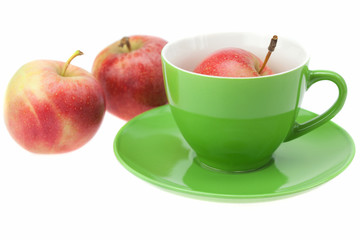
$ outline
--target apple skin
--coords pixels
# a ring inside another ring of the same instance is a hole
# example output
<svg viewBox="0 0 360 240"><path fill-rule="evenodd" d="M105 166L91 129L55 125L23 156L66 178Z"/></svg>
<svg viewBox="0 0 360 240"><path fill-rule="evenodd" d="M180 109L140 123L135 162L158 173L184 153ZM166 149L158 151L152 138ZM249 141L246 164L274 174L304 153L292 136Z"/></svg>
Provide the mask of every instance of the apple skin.
<svg viewBox="0 0 360 240"><path fill-rule="evenodd" d="M238 48L226 48L217 51L212 54L203 60L194 70L194 72L206 75L218 76L227 77L255 77L273 74L272 70L268 67L266 65L261 74L258 73L261 67L263 62L259 58L253 54L245 50Z"/></svg>
<svg viewBox="0 0 360 240"><path fill-rule="evenodd" d="M9 83L7 88L4 109L5 124L10 134L19 145L31 152L36 153L65 153L76 149L82 146L90 140L96 133L102 121L105 111L105 101L104 94L100 85L96 79L88 72L78 67L69 64L64 77L60 75L64 66L64 62L53 61L49 60L37 60L26 64L17 71Z"/></svg>
<svg viewBox="0 0 360 240"><path fill-rule="evenodd" d="M107 111L124 120L129 120L143 112L167 103L166 92L165 92L161 61L161 50L167 42L160 38L152 36L136 35L128 38L131 46L131 51L129 52L126 46L120 47L118 41L107 47L98 54L93 64L92 73L100 82L104 90L107 104Z"/></svg>

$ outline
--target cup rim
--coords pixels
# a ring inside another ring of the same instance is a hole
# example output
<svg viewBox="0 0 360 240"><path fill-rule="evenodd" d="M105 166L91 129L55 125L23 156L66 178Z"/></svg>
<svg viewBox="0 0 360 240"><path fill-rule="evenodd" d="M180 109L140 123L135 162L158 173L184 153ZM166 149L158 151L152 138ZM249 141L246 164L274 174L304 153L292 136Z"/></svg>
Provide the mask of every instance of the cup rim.
<svg viewBox="0 0 360 240"><path fill-rule="evenodd" d="M207 75L193 72L180 67L172 63L166 56L166 52L172 45L180 43L180 42L197 38L211 36L215 35L238 34L248 34L256 36L265 36L265 34L261 34L256 32L217 32L215 33L208 33L195 35L178 39L167 43L163 48L161 52L161 58L168 64L180 71L193 75L205 77L210 77L216 79L258 79L269 78L283 75L301 68L309 62L310 58L309 54L303 46L297 41L286 36L278 35L283 40L290 42L294 44L304 52L306 56L302 62L295 67L288 70L273 74L269 75L250 77L229 77L219 76ZM268 33L266 36L270 36Z"/></svg>

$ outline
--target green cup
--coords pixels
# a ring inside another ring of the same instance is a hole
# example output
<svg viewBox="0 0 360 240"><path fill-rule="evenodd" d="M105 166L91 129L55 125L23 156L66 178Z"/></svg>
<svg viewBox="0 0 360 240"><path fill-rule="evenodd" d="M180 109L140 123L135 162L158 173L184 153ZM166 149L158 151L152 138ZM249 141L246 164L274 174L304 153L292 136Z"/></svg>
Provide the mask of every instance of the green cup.
<svg viewBox="0 0 360 240"><path fill-rule="evenodd" d="M280 36L276 48L267 65L276 73L268 76L241 78L220 77L197 74L192 71L203 59L216 50L227 47L238 47L247 50L264 59L271 36L267 36L251 33L220 33L192 37L168 43L162 50L162 59L166 90L171 112L176 123L183 136L196 153L196 160L203 165L211 168L234 172L249 171L258 169L264 166L272 160L272 156L276 149L284 142L290 141L310 132L333 118L341 109L345 101L347 93L347 87L342 77L335 72L320 70L308 70L309 55L298 43ZM339 90L339 94L335 103L324 113L304 123L295 122L305 92L313 84L322 80L329 80L336 84Z"/></svg>

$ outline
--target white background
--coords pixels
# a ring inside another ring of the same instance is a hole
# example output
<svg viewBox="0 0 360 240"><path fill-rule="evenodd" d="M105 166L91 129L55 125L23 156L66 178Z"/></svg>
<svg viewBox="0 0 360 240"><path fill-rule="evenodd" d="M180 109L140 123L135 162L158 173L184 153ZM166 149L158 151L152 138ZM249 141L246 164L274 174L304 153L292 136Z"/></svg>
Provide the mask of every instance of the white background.
<svg viewBox="0 0 360 240"><path fill-rule="evenodd" d="M126 35L141 34L155 35L170 41L197 34L226 31L246 31L267 32L296 39L307 48L311 56L310 69L323 69L336 71L344 77L348 85L348 97L343 110L332 120L351 134L356 144L360 144L358 111L360 100L360 81L359 76L360 60L360 16L357 1L306 1L249 1L186 1L127 0L103 1L14 1L0 2L0 111L0 239L68 239L210 239L360 239L359 225L360 207L359 185L360 181L360 167L358 154L344 172L329 182L309 192L287 199L262 203L238 204L209 202L187 198L166 192L145 182L128 172L116 159L112 149L113 140L117 132L125 122L107 113L97 134L89 143L77 151L60 155L38 155L27 152L15 143L6 130L3 119L3 104L7 83L20 66L34 59L51 59L64 61L78 48L86 54L75 59L72 63L91 72L92 63L98 52L111 43ZM330 83L322 82L316 84L307 92L302 107L320 114L328 108L337 97L337 88Z"/></svg>

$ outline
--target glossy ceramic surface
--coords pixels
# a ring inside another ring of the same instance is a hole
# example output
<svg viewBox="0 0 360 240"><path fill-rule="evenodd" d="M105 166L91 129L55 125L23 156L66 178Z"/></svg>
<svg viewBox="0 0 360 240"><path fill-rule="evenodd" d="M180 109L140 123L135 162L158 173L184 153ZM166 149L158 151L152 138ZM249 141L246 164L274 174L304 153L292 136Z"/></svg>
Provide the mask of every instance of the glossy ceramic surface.
<svg viewBox="0 0 360 240"><path fill-rule="evenodd" d="M167 105L144 113L130 121L119 131L114 141L114 151L118 159L129 171L146 181L168 190L188 196L207 200L245 202L269 200L290 196L312 188L326 182L339 174L350 164L355 152L355 147L352 139L343 129L332 122L328 122L321 127L302 137L281 145L273 155L273 161L259 170L243 173L231 173L210 169L201 165L196 159L196 154L182 136L170 112L169 106ZM315 117L315 114L301 109L297 121L304 122Z"/></svg>
<svg viewBox="0 0 360 240"><path fill-rule="evenodd" d="M268 46L260 42L269 40L267 36L261 36L248 33L235 33L226 37L221 34L205 35L170 43L162 50L162 59L166 91L171 111L181 133L197 154L198 160L211 167L228 171L244 171L253 170L263 166L270 161L275 150L285 141L289 141L310 132L328 121L338 113L344 104L347 93L346 84L341 76L331 71L312 71L307 68L308 58L304 49L295 42L279 37L278 46L270 62L276 61L278 65L284 65L287 61L293 63L288 68L272 67L278 69L279 73L267 76L243 78L218 77L196 74L190 70L197 65L191 66L192 61L208 49L220 48L228 45L227 38L235 46L254 52L261 46ZM306 90L313 84L321 80L329 80L335 83L339 90L338 100L325 113L303 124L295 121L300 106Z"/></svg>

